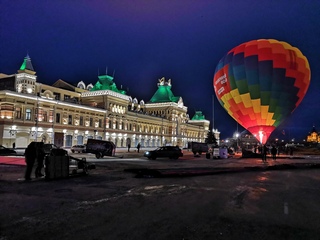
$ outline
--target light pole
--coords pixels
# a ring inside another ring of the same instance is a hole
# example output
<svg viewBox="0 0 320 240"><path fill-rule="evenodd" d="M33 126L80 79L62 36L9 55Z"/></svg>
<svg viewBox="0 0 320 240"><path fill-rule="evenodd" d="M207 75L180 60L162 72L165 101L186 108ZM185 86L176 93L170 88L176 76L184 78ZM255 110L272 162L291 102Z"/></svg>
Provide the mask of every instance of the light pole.
<svg viewBox="0 0 320 240"><path fill-rule="evenodd" d="M39 113L39 97L37 97L37 102L36 109L35 114L36 112L35 117L35 141L37 141L38 129Z"/></svg>
<svg viewBox="0 0 320 240"><path fill-rule="evenodd" d="M162 120L161 131L161 138L160 141L162 147L163 145L163 118L162 116Z"/></svg>
<svg viewBox="0 0 320 240"><path fill-rule="evenodd" d="M237 151L238 153L239 147L238 139L239 137L239 133L237 131L236 135L237 147L236 153Z"/></svg>

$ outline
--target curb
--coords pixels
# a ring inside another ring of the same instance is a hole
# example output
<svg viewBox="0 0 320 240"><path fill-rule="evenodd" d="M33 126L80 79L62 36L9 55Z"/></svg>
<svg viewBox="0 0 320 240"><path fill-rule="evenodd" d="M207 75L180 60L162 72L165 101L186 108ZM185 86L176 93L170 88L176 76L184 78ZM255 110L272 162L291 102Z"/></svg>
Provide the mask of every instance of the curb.
<svg viewBox="0 0 320 240"><path fill-rule="evenodd" d="M301 169L316 169L320 168L320 163L295 163L291 164L282 164L270 166L259 166L245 167L223 168L224 167L218 168L182 168L160 169L156 169L142 168L138 169L136 168L124 169L125 172L130 172L136 174L135 178L167 178L184 177L188 177L210 175L246 172L259 171L263 172L264 171L286 170Z"/></svg>

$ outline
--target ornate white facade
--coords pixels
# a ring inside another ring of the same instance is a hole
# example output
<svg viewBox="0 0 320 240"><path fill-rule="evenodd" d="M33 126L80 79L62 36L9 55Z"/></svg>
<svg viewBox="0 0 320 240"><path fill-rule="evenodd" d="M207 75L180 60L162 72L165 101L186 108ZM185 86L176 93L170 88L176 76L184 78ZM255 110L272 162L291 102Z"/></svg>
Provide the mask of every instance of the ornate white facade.
<svg viewBox="0 0 320 240"><path fill-rule="evenodd" d="M181 97L176 101L144 103L143 99L139 102L136 98L109 89L92 91L96 86L79 82L76 87L60 79L51 86L37 82L37 76L33 69L30 58L27 56L18 73L10 75L0 74L0 145L11 147L14 142L16 147L25 147L32 141L41 141L53 143L60 146L69 147L76 144L84 144L88 138L100 139L113 141L117 147L126 147L129 142L133 148L139 143L144 147L154 147L162 145L178 145L185 148L189 141L204 142L209 130L209 120L190 120ZM163 78L161 87L166 82ZM171 88L171 79L169 83Z"/></svg>

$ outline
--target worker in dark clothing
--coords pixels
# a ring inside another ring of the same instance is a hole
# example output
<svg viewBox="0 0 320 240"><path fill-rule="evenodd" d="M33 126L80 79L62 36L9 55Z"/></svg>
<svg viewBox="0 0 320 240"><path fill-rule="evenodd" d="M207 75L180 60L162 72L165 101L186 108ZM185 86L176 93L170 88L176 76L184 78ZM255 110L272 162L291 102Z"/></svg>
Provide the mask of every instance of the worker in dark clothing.
<svg viewBox="0 0 320 240"><path fill-rule="evenodd" d="M34 164L36 159L37 153L36 142L31 142L27 147L25 151L26 170L25 175L25 180L31 180L31 175L33 167Z"/></svg>
<svg viewBox="0 0 320 240"><path fill-rule="evenodd" d="M139 153L141 147L140 143L138 143L137 148L137 152Z"/></svg>
<svg viewBox="0 0 320 240"><path fill-rule="evenodd" d="M42 142L38 142L37 145L37 157L36 155L37 162L37 166L35 172L35 177L38 178L43 176L45 175L41 173L41 169L42 171L45 155L45 153L43 147L44 143Z"/></svg>
<svg viewBox="0 0 320 240"><path fill-rule="evenodd" d="M271 150L271 152L273 160L276 160L276 155L278 151L276 147L274 145Z"/></svg>
<svg viewBox="0 0 320 240"><path fill-rule="evenodd" d="M267 157L268 149L266 145L264 145L263 144L261 153L262 155L262 160L263 162L267 162Z"/></svg>

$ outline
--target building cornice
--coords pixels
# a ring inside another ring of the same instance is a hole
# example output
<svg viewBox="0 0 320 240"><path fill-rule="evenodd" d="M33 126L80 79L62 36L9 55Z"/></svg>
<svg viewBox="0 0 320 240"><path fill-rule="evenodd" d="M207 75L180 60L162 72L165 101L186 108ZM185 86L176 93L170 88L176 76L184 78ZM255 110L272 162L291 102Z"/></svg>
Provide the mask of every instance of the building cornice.
<svg viewBox="0 0 320 240"><path fill-rule="evenodd" d="M125 100L129 101L130 97L130 96L125 95L109 90L101 90L97 91L90 91L81 93L81 97L89 97L100 96L107 95L112 96Z"/></svg>
<svg viewBox="0 0 320 240"><path fill-rule="evenodd" d="M188 122L192 124L193 123L205 123L210 124L210 121L208 120L189 120Z"/></svg>
<svg viewBox="0 0 320 240"><path fill-rule="evenodd" d="M64 102L62 101L35 96L26 94L13 92L12 91L8 91L4 90L6 91L0 91L0 95L11 96L11 97L22 98L37 101L40 103L41 102L52 104L59 106L64 106L69 107L82 109L92 111L102 113L104 113L108 110L100 109L96 108L82 105Z"/></svg>
<svg viewBox="0 0 320 240"><path fill-rule="evenodd" d="M24 73L20 73L16 74L16 78L18 79L23 78L21 79L25 78L29 78L33 80L36 80L37 76L33 75L32 75L28 73L22 72Z"/></svg>
<svg viewBox="0 0 320 240"><path fill-rule="evenodd" d="M145 104L146 108L156 108L171 107L175 107L180 108L186 111L187 111L187 107L185 106L181 106L180 104L172 102L167 102L165 103L147 103Z"/></svg>

